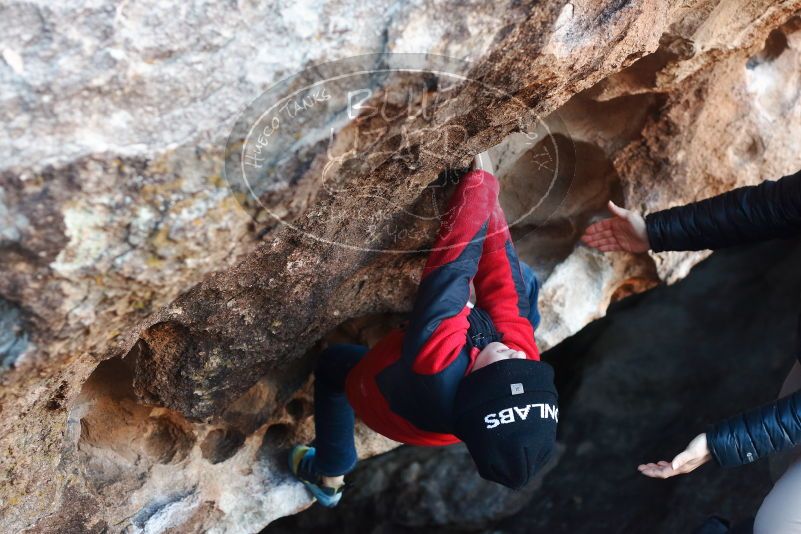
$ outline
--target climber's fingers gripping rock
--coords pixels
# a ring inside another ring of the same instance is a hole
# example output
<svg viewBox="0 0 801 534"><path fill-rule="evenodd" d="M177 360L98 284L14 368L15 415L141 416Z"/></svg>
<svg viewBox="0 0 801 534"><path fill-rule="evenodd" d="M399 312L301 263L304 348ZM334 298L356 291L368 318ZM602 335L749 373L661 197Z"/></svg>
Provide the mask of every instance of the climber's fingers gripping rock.
<svg viewBox="0 0 801 534"><path fill-rule="evenodd" d="M475 156L471 166L473 170L482 170L494 175L495 173L492 161L487 150Z"/></svg>

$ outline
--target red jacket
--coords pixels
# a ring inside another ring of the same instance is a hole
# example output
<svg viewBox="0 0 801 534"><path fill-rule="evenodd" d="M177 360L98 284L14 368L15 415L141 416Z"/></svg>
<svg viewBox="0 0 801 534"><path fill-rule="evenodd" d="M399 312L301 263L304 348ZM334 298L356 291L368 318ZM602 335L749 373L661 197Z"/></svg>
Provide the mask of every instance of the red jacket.
<svg viewBox="0 0 801 534"><path fill-rule="evenodd" d="M469 285L473 281L476 292L476 307L487 312L506 346L525 352L529 359L540 360L532 325L528 318L529 302L525 291L518 258L498 199L499 184L495 176L483 171L472 171L462 178L451 199L449 208L442 221L437 240L424 268L414 308L406 330L393 330L371 349L347 377L346 392L354 411L370 428L391 439L408 444L433 446L453 444L459 441L452 433L453 400L460 381L470 369L479 351L467 342Z"/></svg>

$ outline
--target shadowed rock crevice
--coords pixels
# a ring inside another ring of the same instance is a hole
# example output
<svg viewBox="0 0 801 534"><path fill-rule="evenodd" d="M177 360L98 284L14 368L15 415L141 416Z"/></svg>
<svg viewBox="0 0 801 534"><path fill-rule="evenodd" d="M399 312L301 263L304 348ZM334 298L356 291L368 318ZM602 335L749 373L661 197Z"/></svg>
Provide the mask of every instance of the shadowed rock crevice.
<svg viewBox="0 0 801 534"><path fill-rule="evenodd" d="M154 490L147 485L170 484L176 491L142 503L134 514L141 528L174 519L170 507L181 508L180 515L201 513L200 493L211 490L216 484L254 484L268 494L269 471L285 471L285 454L290 444L310 441L313 436L313 415L312 381L309 375L319 353L326 344L340 342L372 344L403 319L401 315L381 314L367 316L344 322L320 339L304 359L296 363L294 374L285 372L283 381L277 382L271 374L264 376L220 417L208 422L192 422L175 412L156 405L145 405L134 393L134 373L139 359L145 358L150 347L142 341L124 358L114 358L101 363L84 384L69 413L71 432L83 479L102 500L110 499L121 491L145 497ZM364 428L359 428L359 450L364 455L376 454L394 446L387 440L370 435ZM227 463L240 467L233 473L229 465L225 475L213 482L183 475L184 471ZM172 325L160 325L149 338L163 343L188 333ZM213 507L203 513L220 512Z"/></svg>
<svg viewBox="0 0 801 534"><path fill-rule="evenodd" d="M113 359L102 363L85 383L71 410L70 418L80 426L77 448L86 480L95 485L99 493L118 491L114 484L123 483L129 491L138 487L135 481L144 475L157 464L179 463L185 459L195 442L195 434L190 424L178 414L162 409L139 404L131 387L132 377L131 369L121 359Z"/></svg>
<svg viewBox="0 0 801 534"><path fill-rule="evenodd" d="M0 298L0 373L13 365L29 346L29 336L24 327L24 319L22 311L10 301Z"/></svg>
<svg viewBox="0 0 801 534"><path fill-rule="evenodd" d="M504 207L515 243L522 256L532 262L539 276L545 280L557 265L565 260L573 251L577 241L589 220L605 208L608 198L620 198L619 178L605 153L596 145L567 138L557 133L554 138L556 151L549 151L539 143L523 154L509 168L499 167L498 171L501 181L501 202ZM531 199L542 199L533 208ZM551 176L554 172L558 176L552 183ZM513 137L499 146L513 142Z"/></svg>
<svg viewBox="0 0 801 534"><path fill-rule="evenodd" d="M210 463L215 464L226 460L235 454L244 442L245 436L240 432L234 429L215 429L208 433L206 437L200 446L203 458L207 459Z"/></svg>
<svg viewBox="0 0 801 534"><path fill-rule="evenodd" d="M747 68L752 69L764 63L769 63L774 61L782 55L791 45L788 39L792 34L801 30L801 16L794 16L778 28L770 32L764 44L764 48L748 60L747 64Z"/></svg>

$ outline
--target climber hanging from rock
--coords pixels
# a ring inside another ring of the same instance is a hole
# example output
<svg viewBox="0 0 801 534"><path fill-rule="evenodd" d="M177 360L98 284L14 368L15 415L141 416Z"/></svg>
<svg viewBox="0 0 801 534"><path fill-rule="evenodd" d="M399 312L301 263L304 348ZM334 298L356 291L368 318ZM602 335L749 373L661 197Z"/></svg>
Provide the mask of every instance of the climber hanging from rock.
<svg viewBox="0 0 801 534"><path fill-rule="evenodd" d="M610 202L609 207L614 217L592 224L581 238L586 244L602 251L654 252L716 249L774 238L801 236L801 171L776 181L767 181L757 186L744 187L701 201L650 214L646 219L636 212L621 208ZM685 449L670 462L664 461L639 465L638 469L645 477L666 478L688 473L713 459L721 466L736 466L751 463L763 457L785 451L791 463L765 499L757 514L753 530L757 534L780 534L801 533L801 426L801 318L799 316L797 360L786 380L779 400L722 422L694 438ZM727 523L713 516L695 532L712 533L741 532L747 524L730 531Z"/></svg>
<svg viewBox="0 0 801 534"><path fill-rule="evenodd" d="M401 443L425 446L444 446L464 441L481 476L511 488L522 488L546 462L554 445L558 418L557 396L551 367L542 361L533 336L540 319L537 307L538 282L531 268L519 260L498 200L499 186L487 153L475 158L472 169L458 183L423 271L411 317L405 329L393 330L372 348L342 344L331 346L321 354L315 373L315 440L313 446L298 445L290 452L290 470L324 506L335 506L341 497L345 476L358 462L354 442L354 419L356 415L378 433ZM475 307L469 304L471 281L476 293Z"/></svg>

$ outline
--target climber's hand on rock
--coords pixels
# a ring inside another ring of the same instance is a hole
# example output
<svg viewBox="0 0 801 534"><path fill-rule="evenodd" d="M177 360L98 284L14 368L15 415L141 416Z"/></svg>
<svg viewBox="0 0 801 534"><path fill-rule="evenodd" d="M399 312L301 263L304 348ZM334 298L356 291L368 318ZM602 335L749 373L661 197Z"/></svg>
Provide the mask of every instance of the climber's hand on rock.
<svg viewBox="0 0 801 534"><path fill-rule="evenodd" d="M494 170L492 161L487 150L475 156L472 165L472 170L483 170L491 174L494 174Z"/></svg>
<svg viewBox="0 0 801 534"><path fill-rule="evenodd" d="M604 252L613 251L625 251L635 253L647 252L650 248L644 217L637 213L620 207L610 200L607 207L614 217L594 223L587 228L581 239L585 244Z"/></svg>
<svg viewBox="0 0 801 534"><path fill-rule="evenodd" d="M692 440L685 450L675 457L672 462L662 461L655 463L645 464L638 466L638 470L644 475L653 478L661 478L665 479L676 475L689 473L710 460L711 460L711 454L708 448L706 433L697 436Z"/></svg>

